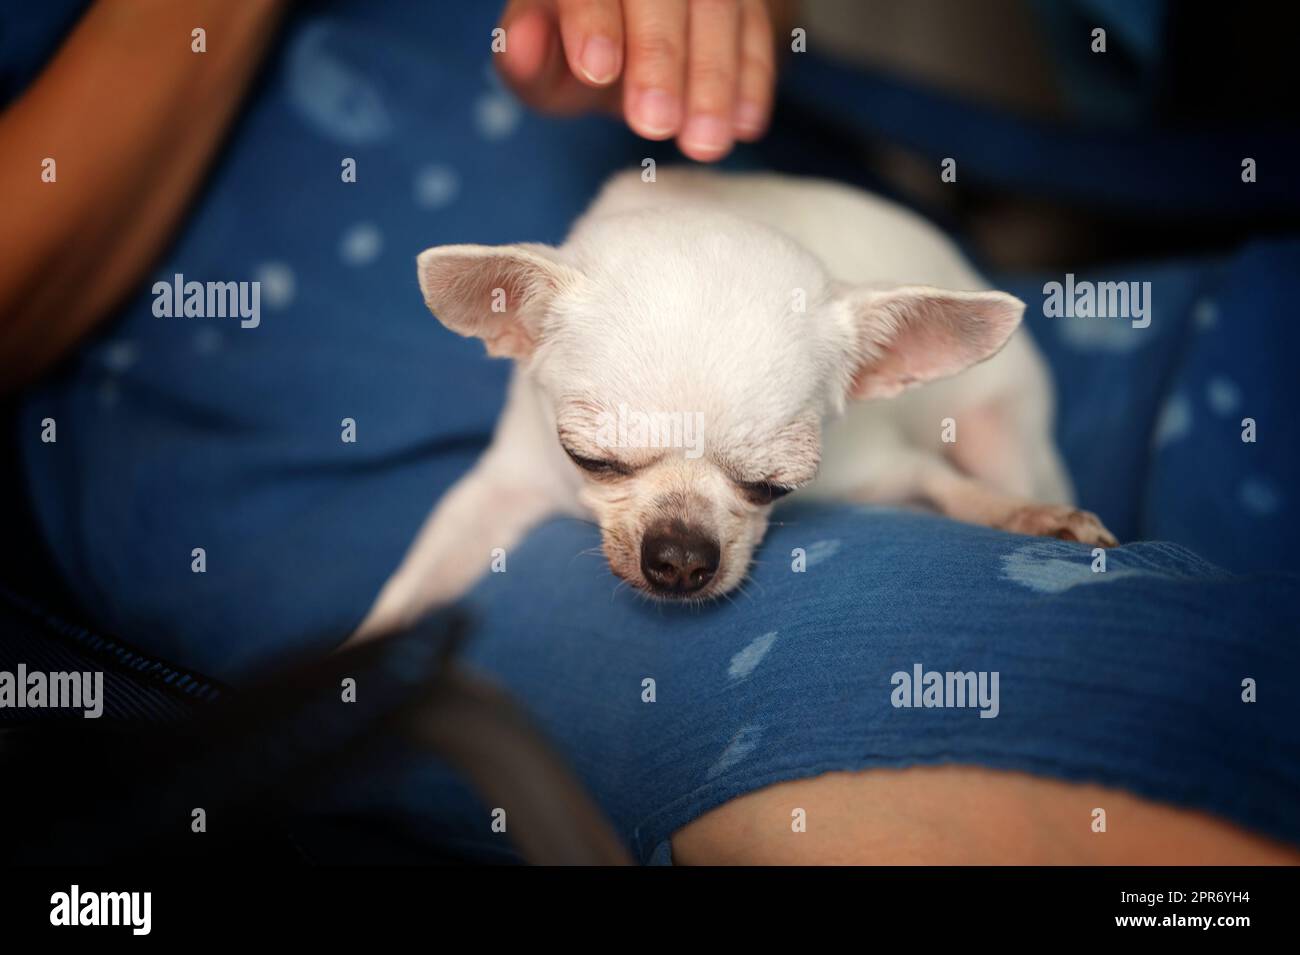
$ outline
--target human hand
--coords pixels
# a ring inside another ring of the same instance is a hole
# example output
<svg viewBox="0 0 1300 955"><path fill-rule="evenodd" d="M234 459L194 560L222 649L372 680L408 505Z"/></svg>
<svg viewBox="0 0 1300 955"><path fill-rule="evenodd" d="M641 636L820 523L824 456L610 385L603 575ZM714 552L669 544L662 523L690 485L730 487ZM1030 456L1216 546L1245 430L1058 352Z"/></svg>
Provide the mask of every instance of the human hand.
<svg viewBox="0 0 1300 955"><path fill-rule="evenodd" d="M600 109L622 115L635 132L651 140L676 138L683 154L705 163L725 157L736 141L754 141L764 133L770 117L775 76L774 22L785 13L785 0L509 0L499 24L506 30L506 48L496 59L506 81L525 103L542 111L566 116Z"/></svg>

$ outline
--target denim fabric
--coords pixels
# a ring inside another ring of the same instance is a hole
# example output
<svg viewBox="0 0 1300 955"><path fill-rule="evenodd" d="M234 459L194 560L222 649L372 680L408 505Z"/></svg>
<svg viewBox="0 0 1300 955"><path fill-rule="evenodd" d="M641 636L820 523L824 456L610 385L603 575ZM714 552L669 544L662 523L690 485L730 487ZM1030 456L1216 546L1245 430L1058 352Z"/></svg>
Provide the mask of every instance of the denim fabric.
<svg viewBox="0 0 1300 955"><path fill-rule="evenodd" d="M754 787L828 770L957 761L1102 782L1220 815L1300 843L1300 721L1296 721L1300 588L1295 573L1297 448L1284 429L1298 389L1283 361L1295 353L1289 303L1295 301L1300 250L1276 241L1211 261L1113 268L1082 278L1153 281L1153 323L1142 330L1118 320L1044 318L1041 275L997 280L1030 302L1028 322L1053 367L1060 396L1059 440L1082 497L1126 542L1097 574L1087 547L1015 536L906 511L844 506L782 509L746 590L703 610L660 608L619 589L599 558L581 555L598 542L591 527L564 520L541 527L466 599L480 625L467 651L474 664L512 690L558 743L642 860L666 861L669 834L704 810ZM415 283L414 254L439 242L558 241L608 172L648 157L674 162L673 146L636 140L611 120L554 121L526 113L496 82L487 57L495 4L433 7L392 2L306 4L298 10L183 233L119 316L59 374L26 396L19 414L28 497L61 572L93 619L143 650L236 685L293 655L329 650L360 620L435 500L484 448L501 402L508 368L440 327L424 309ZM490 860L510 857L475 800L443 771L391 752L329 802L334 809L396 816L417 835ZM154 317L151 285L180 273L190 281L262 281L262 322ZM789 110L761 150L743 150L731 164L856 177L846 151L826 148L856 131L812 126ZM891 675L918 665L937 671L998 671L1001 712L893 707ZM854 76L795 57L789 88L853 117ZM1260 440L1244 445L1234 420L1255 414ZM895 109L927 139L926 112ZM1259 680L1259 703L1240 701L1244 678ZM57 419L58 443L39 441L43 418ZM339 180L344 158L357 159L357 183ZM191 573L193 548L205 548L207 573ZM340 441L343 418L356 420L357 443ZM655 680L655 703L642 702L645 679ZM794 549L805 551L806 571L792 571ZM1024 173L1045 184L1051 169Z"/></svg>
<svg viewBox="0 0 1300 955"><path fill-rule="evenodd" d="M469 600L483 622L469 657L514 692L557 740L644 860L685 822L729 798L763 785L829 770L944 762L976 763L1116 786L1148 796L1214 811L1295 842L1300 840L1300 725L1292 707L1300 682L1300 582L1286 574L1232 575L1172 543L1135 543L1109 553L1106 572L1094 573L1086 546L1022 537L890 509L792 506L767 538L744 594L703 609L670 608L631 598L594 558L577 555L596 542L590 527L568 520L542 527L511 559L510 572L486 578ZM981 718L973 708L895 708L891 676L919 664L929 671L999 671L1000 709L996 718ZM1242 679L1259 681L1259 703L1242 703ZM808 555L805 573L790 569L795 547ZM644 679L655 680L655 703L642 702Z"/></svg>

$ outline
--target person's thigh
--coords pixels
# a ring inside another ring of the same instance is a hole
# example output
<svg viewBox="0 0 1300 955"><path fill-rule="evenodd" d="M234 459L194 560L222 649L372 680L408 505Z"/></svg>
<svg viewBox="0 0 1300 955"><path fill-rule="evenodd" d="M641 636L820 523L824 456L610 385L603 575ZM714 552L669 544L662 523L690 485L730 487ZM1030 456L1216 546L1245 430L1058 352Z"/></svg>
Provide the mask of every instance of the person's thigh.
<svg viewBox="0 0 1300 955"><path fill-rule="evenodd" d="M1223 865L1300 864L1300 850L1256 835L1206 814L1149 801L1115 789L968 766L951 765L832 773L774 785L731 800L676 831L671 843L676 864L1210 864ZM1095 809L1105 809L1105 832L1094 831Z"/></svg>
<svg viewBox="0 0 1300 955"><path fill-rule="evenodd" d="M1238 683L1248 675L1300 673L1300 649L1278 635L1296 631L1294 581L1225 574L1170 544L1144 543L1108 551L1106 573L1093 573L1089 548L1069 542L1029 539L898 509L794 506L772 527L746 593L715 606L674 608L633 599L574 557L599 544L594 529L574 521L549 522L511 551L509 573L487 575L466 601L480 626L465 661L512 692L556 743L642 862L668 861L672 837L718 806L717 818L766 828L765 836L853 846L868 837L910 832L885 809L890 792L873 793L888 766L955 764L1015 770L1052 779L1082 780L1172 804L1197 806L1221 819L1300 844L1300 729L1284 687L1250 702ZM970 809L972 834L998 847L1027 842L1025 834L1054 803L1006 786ZM793 803L781 787L744 800L782 780L810 779L829 772L861 773L865 795L807 805L809 833L791 833ZM1067 805L1045 821L1044 852L1058 844L1049 820L1091 839L1092 809L1108 810L1108 843L1135 838L1126 801L1099 802L1086 790L1076 818ZM982 794L975 786L932 786L936 810L925 825L958 824L941 813ZM970 678L977 690L958 699L948 682ZM901 814L924 795L907 792L895 799ZM934 854L957 844L940 832Z"/></svg>

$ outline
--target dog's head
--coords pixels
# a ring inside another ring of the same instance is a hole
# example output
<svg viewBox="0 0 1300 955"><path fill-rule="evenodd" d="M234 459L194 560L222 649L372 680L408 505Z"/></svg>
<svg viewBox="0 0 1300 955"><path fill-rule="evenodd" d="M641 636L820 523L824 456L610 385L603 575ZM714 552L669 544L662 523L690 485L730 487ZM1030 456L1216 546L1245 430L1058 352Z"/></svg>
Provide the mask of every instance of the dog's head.
<svg viewBox="0 0 1300 955"><path fill-rule="evenodd" d="M519 361L545 401L557 442L582 480L581 498L597 517L612 572L644 592L665 598L706 599L727 592L743 580L775 500L814 480L821 456L821 423L852 398L886 398L914 385L954 373L1000 350L1020 320L1024 304L1004 293L946 291L927 287L853 288L831 281L818 261L783 234L715 213L628 213L590 222L561 250L539 245L437 247L420 254L417 269L427 305L449 329L484 341L490 353Z"/></svg>

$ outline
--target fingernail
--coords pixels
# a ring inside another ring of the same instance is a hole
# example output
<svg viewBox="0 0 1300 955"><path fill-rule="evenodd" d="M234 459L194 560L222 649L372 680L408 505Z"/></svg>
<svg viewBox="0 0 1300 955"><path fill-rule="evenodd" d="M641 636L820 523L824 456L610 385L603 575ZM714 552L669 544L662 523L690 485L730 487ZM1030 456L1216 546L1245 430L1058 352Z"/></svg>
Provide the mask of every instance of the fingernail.
<svg viewBox="0 0 1300 955"><path fill-rule="evenodd" d="M680 106L678 100L662 89L651 89L641 92L636 102L635 116L638 125L644 133L654 136L664 136L670 134L677 126L680 116Z"/></svg>
<svg viewBox="0 0 1300 955"><path fill-rule="evenodd" d="M611 40L603 36L592 36L585 41L580 58L580 65L584 74L589 81L601 84L610 83L617 74L619 66L619 51Z"/></svg>
<svg viewBox="0 0 1300 955"><path fill-rule="evenodd" d="M731 136L730 125L717 117L705 115L697 115L690 118L681 136L681 144L699 153L710 154L724 152L731 144Z"/></svg>
<svg viewBox="0 0 1300 955"><path fill-rule="evenodd" d="M764 110L759 106L751 102L741 102L737 107L734 120L737 131L746 135L753 135L761 131L764 125L765 117Z"/></svg>

